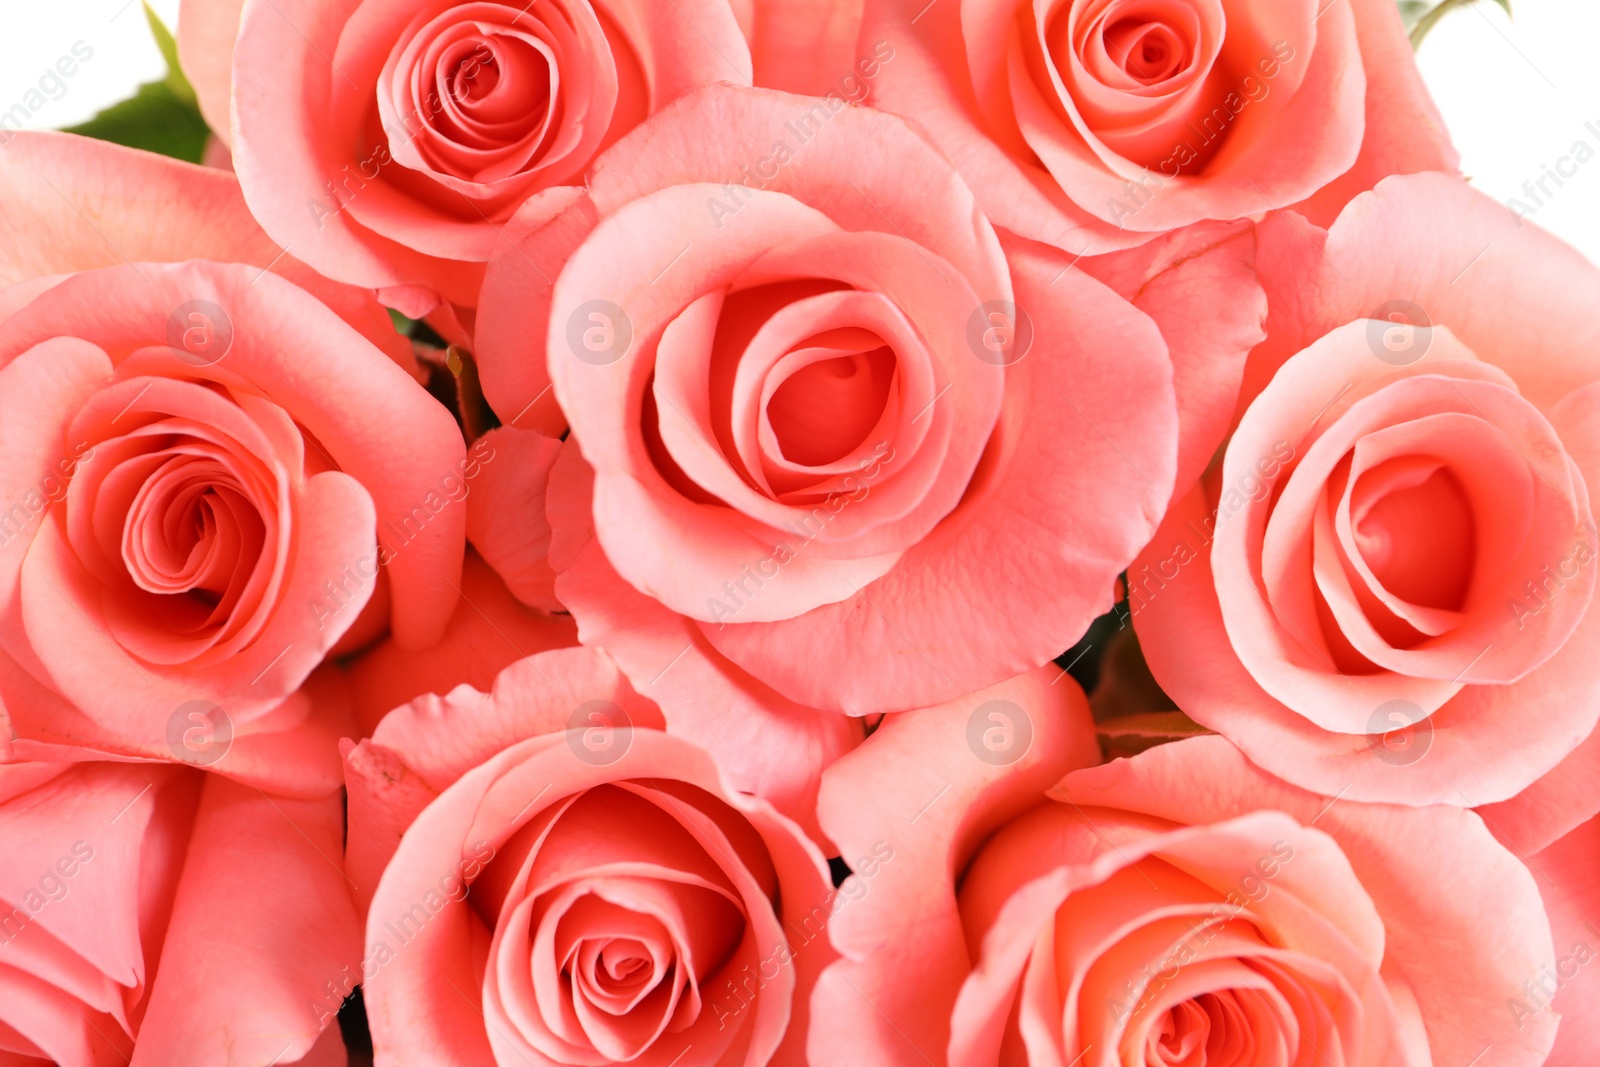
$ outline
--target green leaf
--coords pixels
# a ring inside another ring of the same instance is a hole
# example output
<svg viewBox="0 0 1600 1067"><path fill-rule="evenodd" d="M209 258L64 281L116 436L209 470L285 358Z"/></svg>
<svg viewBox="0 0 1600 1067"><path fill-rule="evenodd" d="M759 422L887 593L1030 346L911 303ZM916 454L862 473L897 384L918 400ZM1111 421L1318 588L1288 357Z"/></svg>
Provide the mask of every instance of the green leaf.
<svg viewBox="0 0 1600 1067"><path fill-rule="evenodd" d="M416 321L409 318L393 308L386 308L396 332L408 337L411 335L412 329Z"/></svg>
<svg viewBox="0 0 1600 1067"><path fill-rule="evenodd" d="M70 132L197 163L201 160L210 131L198 109L194 92L180 68L174 38L146 2L144 9L153 34L167 65L167 73L161 80L141 85L133 97L106 108L84 123L66 129Z"/></svg>
<svg viewBox="0 0 1600 1067"><path fill-rule="evenodd" d="M1445 0L1435 3L1430 0L1400 0L1401 15L1408 29L1411 43L1415 50L1438 22L1447 14L1477 0ZM1494 0L1506 13L1508 17L1512 16L1510 0Z"/></svg>

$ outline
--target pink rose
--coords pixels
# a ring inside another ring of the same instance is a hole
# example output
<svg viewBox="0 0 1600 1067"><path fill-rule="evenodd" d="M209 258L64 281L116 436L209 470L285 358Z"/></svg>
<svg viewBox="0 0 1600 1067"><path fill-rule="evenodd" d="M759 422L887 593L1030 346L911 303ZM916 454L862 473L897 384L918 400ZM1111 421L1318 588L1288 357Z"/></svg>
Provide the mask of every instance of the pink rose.
<svg viewBox="0 0 1600 1067"><path fill-rule="evenodd" d="M839 914L830 932L843 958L824 972L813 1003L812 1062L981 1067L988 1065L1326 1064L1335 1067L1466 1064L1537 1065L1555 1037L1553 1017L1515 1021L1505 1006L1522 975L1534 976L1553 959L1535 878L1496 842L1475 815L1458 809L1360 805L1302 792L1261 772L1220 736L1180 741L1098 768L1075 770L1045 795L1044 773L1095 758L1085 709L1077 692L1067 736L1032 764L1020 761L1000 772L960 744L983 708L896 717L827 772L820 804L822 823L848 855L881 836L897 856L859 907ZM1030 713L1037 748L1044 715Z"/></svg>
<svg viewBox="0 0 1600 1067"><path fill-rule="evenodd" d="M703 749L658 731L660 712L635 694L603 652L566 648L536 655L503 671L490 695L462 686L444 698L424 697L384 718L371 740L346 750L350 822L347 868L358 886L373 887L360 977L379 1061L391 1064L595 1065L622 1061L661 1066L803 1064L811 985L832 954L822 933L835 900L822 854L795 825L762 801L735 791Z"/></svg>
<svg viewBox="0 0 1600 1067"><path fill-rule="evenodd" d="M321 672L247 736L213 734L202 712L189 727L186 754L195 767L141 761L101 761L93 751L17 743L0 752L0 838L7 844L0 882L0 1062L89 1067L162 1067L177 1063L209 1067L258 1067L267 1063L342 1066L345 1053L333 1020L340 998L324 999L325 983L360 958L360 925L347 884L336 863L344 826L336 738L349 729L348 698L336 673Z"/></svg>
<svg viewBox="0 0 1600 1067"><path fill-rule="evenodd" d="M1590 608L1597 548L1588 487L1600 471L1600 361L1589 341L1600 274L1574 252L1453 178L1419 175L1388 180L1355 201L1326 233L1281 214L1263 223L1259 267L1269 295L1268 340L1251 357L1245 410L1219 469L1179 502L1128 575L1130 605L1145 657L1162 688L1195 720L1227 736L1262 767L1302 787L1359 800L1475 805L1506 800L1555 767L1594 727L1600 708L1592 698L1600 675L1600 619Z"/></svg>
<svg viewBox="0 0 1600 1067"><path fill-rule="evenodd" d="M268 232L332 278L385 290L385 301L414 316L428 312L440 299L475 306L484 262L508 241L504 226L521 207L547 216L573 200L597 151L695 85L716 81L750 82L750 53L727 0L688 0L666 5L628 0L548 0L537 5L501 0L280 0L243 8L232 66L234 164L252 209ZM212 17L226 23L225 4Z"/></svg>
<svg viewBox="0 0 1600 1067"><path fill-rule="evenodd" d="M1330 218L1346 200L1390 173L1455 169L1456 158L1414 65L1411 48L1392 0L1287 0L1266 5L1230 0L1069 0L1030 4L1012 0L968 0L926 5L895 0L868 0L859 51L890 45L897 56L873 85L873 104L918 120L963 172L996 227L1079 254L1101 254L1201 220L1241 218L1311 200L1310 208Z"/></svg>
<svg viewBox="0 0 1600 1067"><path fill-rule="evenodd" d="M1175 361L1154 320L1049 247L1017 245L1008 259L957 173L901 120L872 110L767 91L712 86L680 101L613 146L596 166L585 198L490 263L478 320L479 355L485 394L508 427L571 432L548 476L549 562L584 642L605 647L674 725L736 770L775 781L827 763L785 751L840 752L852 739L817 710L861 715L940 704L1048 661L1111 604L1115 575L1147 539L1170 494L1189 423L1172 398ZM1162 291L1171 268L1201 278L1248 255L1247 235L1228 230L1127 265L1116 285ZM1220 437L1234 393L1224 388L1205 401L1209 430ZM1183 349L1184 371L1202 379L1210 340ZM1253 280L1232 274L1245 315L1260 310ZM513 552L484 538L478 548L506 574ZM1255 339L1255 320L1217 332Z"/></svg>
<svg viewBox="0 0 1600 1067"><path fill-rule="evenodd" d="M205 700L241 729L291 695L352 625L378 586L397 642L422 647L439 637L454 605L466 510L449 500L465 465L460 433L447 413L392 359L313 295L267 270L267 243L245 214L232 176L78 138L18 135L0 159L0 174L22 219L0 290L0 526L0 695L26 737L170 759L171 733L186 703ZM380 307L295 265L295 274L344 302L348 319L369 313L388 324ZM102 267L109 251L139 259ZM96 226L77 200L102 217Z"/></svg>

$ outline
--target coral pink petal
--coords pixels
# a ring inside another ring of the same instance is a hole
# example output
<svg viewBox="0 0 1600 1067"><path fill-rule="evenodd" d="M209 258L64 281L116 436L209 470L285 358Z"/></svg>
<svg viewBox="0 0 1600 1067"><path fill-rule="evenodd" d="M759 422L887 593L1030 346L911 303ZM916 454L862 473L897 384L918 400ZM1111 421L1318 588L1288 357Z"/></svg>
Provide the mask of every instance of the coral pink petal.
<svg viewBox="0 0 1600 1067"><path fill-rule="evenodd" d="M492 258L486 268L476 326L477 358L485 396L505 426L560 437L568 426L553 391L546 350L553 283L566 260L599 222L592 202L581 189L564 195L560 212L550 215L547 208L556 201L551 196L528 202L506 225L511 246ZM585 319L580 328L588 328L593 321Z"/></svg>
<svg viewBox="0 0 1600 1067"><path fill-rule="evenodd" d="M258 790L212 776L203 790L188 856L173 905L172 920L133 1061L133 1067L190 1059L237 1067L305 1054L332 1021L344 993L329 998L324 984L347 988L360 970L360 926L339 859L343 805L338 793L313 802L272 798ZM225 969L207 965L224 957L230 961ZM250 1005L241 1017L238 1005Z"/></svg>
<svg viewBox="0 0 1600 1067"><path fill-rule="evenodd" d="M961 5L936 4L919 13L911 4L867 3L861 39L888 50L872 86L871 104L889 111L914 115L951 159L958 160L972 187L985 191L982 206L995 225L1030 240L1047 241L1075 256L1104 254L1143 243L1147 235L1103 221L1093 210L1072 202L1042 165L1016 151L1030 153L1013 124L1008 130L988 124L963 77L951 77L950 71L966 72L968 60ZM983 48L1005 51L1005 39L985 38Z"/></svg>
<svg viewBox="0 0 1600 1067"><path fill-rule="evenodd" d="M857 66L857 42L863 6L861 0L758 0L752 4L754 25L747 31L752 56L754 80L757 85L805 95L823 96L827 94L861 104L871 80L863 77L866 65Z"/></svg>

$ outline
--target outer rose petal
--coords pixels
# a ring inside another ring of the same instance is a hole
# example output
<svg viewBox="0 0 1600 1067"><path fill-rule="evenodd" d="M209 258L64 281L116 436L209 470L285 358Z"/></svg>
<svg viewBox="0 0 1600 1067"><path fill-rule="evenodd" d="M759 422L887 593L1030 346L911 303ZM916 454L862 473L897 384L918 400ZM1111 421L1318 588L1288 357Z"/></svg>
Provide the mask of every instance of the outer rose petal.
<svg viewBox="0 0 1600 1067"><path fill-rule="evenodd" d="M181 0L176 28L178 55L184 74L194 89L202 115L218 139L225 145L231 145L231 117L232 61L244 0Z"/></svg>
<svg viewBox="0 0 1600 1067"><path fill-rule="evenodd" d="M1332 220L1352 197L1371 188L1390 175L1429 172L1458 173L1459 157L1449 139L1448 131L1422 79L1396 6L1383 0L1350 0L1366 78L1365 131L1355 165L1295 209L1323 225Z"/></svg>
<svg viewBox="0 0 1600 1067"><path fill-rule="evenodd" d="M565 261L597 225L598 217L587 192L575 191L569 204L550 218L539 205L528 205L507 224L513 242L512 253L494 257L486 268L477 321L477 356L485 396L506 427L535 430L554 438L566 433L567 423L553 392L547 356L539 340L549 334L549 311L554 281Z"/></svg>
<svg viewBox="0 0 1600 1067"><path fill-rule="evenodd" d="M421 652L407 651L388 639L348 664L355 696L355 710L361 736L370 736L387 713L427 693L443 695L461 684L488 691L501 671L522 658L578 643L571 616L549 614L528 607L514 598L495 572L477 554L468 552L462 574L460 597L445 633L437 644Z"/></svg>
<svg viewBox="0 0 1600 1067"><path fill-rule="evenodd" d="M326 666L313 673L300 688L275 709L246 723L234 723L226 752L205 766L212 772L278 796L301 799L321 798L338 789L343 777L338 755L339 740L356 732L348 684L335 667ZM13 735L8 744L0 745L0 763L15 760L72 762L110 760L170 762L185 755L181 743L176 753L167 739L137 742L110 732L43 686L0 651L0 734L7 725ZM203 749L188 758L210 758L213 750Z"/></svg>
<svg viewBox="0 0 1600 1067"><path fill-rule="evenodd" d="M591 701L606 701L621 707L635 727L660 727L660 711L637 696L605 652L573 647L542 652L517 661L494 678L492 691L484 692L463 684L443 695L425 694L386 715L369 741L343 749L352 825L359 822L364 829L348 841L346 864L363 905L368 901L405 828L430 801L468 770L517 740L567 730L580 706Z"/></svg>
<svg viewBox="0 0 1600 1067"><path fill-rule="evenodd" d="M1255 274L1255 233L1251 223L1203 223L1177 231L1132 250L1082 260L1083 270L1104 282L1154 320L1163 333L1173 365L1180 435L1174 498L1186 493L1199 477L1227 435L1249 352L1266 337L1261 328L1267 314L1267 301Z"/></svg>
<svg viewBox="0 0 1600 1067"><path fill-rule="evenodd" d="M1600 1039L1600 969L1593 965L1600 952L1600 821L1590 820L1542 850L1528 861L1546 905L1554 941L1555 969L1527 975L1528 983L1506 1005L1518 1021L1549 1020L1553 1015L1561 1017L1555 1044L1545 1067L1581 1067L1589 1062Z"/></svg>
<svg viewBox="0 0 1600 1067"><path fill-rule="evenodd" d="M818 809L823 828L848 861L892 851L855 905L836 914L828 932L842 958L822 974L813 1007L820 1024L812 1029L808 1049L813 1062L888 1065L942 1064L949 1037L950 1012L971 964L956 905L953 874L987 834L1035 802L1058 775L1100 759L1086 700L1075 682L1053 665L935 708L887 718L867 742L826 770ZM984 747L985 731L1010 726L1010 734L994 735L1001 747Z"/></svg>
<svg viewBox="0 0 1600 1067"><path fill-rule="evenodd" d="M554 564L561 569L557 589L580 615L579 638L610 652L638 690L660 704L669 732L683 736L714 754L739 789L764 797L819 840L825 840L815 820L816 799L823 769L862 740L863 732L860 722L811 709L787 699L721 656L694 624L623 583L592 536L589 501L593 474L574 447L565 446L552 473L556 489L548 501L558 533L552 545Z"/></svg>
<svg viewBox="0 0 1600 1067"><path fill-rule="evenodd" d="M1592 731L1585 740L1569 753L1559 764L1530 786L1508 800L1481 806L1478 811L1497 838L1521 858L1540 851L1600 813L1600 731Z"/></svg>
<svg viewBox="0 0 1600 1067"><path fill-rule="evenodd" d="M0 816L10 864L2 886L7 964L0 971L6 1029L18 1032L48 1060L98 1066L128 1062L139 1013L155 973L153 946L159 952L164 907L170 904L170 886L183 862L199 776L171 766L21 764L0 767ZM52 872L68 887L65 895L49 903L38 891L39 872Z"/></svg>
<svg viewBox="0 0 1600 1067"><path fill-rule="evenodd" d="M555 574L549 562L551 530L543 505L548 478L562 442L533 431L504 426L490 431L475 443L475 451L489 448L492 456L501 456L499 463L487 463L468 502L468 537L477 551L502 578L507 588L523 603L545 611L562 610L554 590Z"/></svg>
<svg viewBox="0 0 1600 1067"><path fill-rule="evenodd" d="M295 1062L300 1067L348 1067L349 1057L339 1026L331 1023L322 1033L308 1053L301 1059Z"/></svg>
<svg viewBox="0 0 1600 1067"><path fill-rule="evenodd" d="M856 64L856 46L861 20L862 0L754 0L752 26L745 30L751 46L755 85L801 94L821 96L830 92L858 103L866 96L865 87Z"/></svg>
<svg viewBox="0 0 1600 1067"><path fill-rule="evenodd" d="M1146 814L1187 825L1216 822L1261 809L1279 810L1330 835L1339 844L1385 923L1385 975L1391 985L1409 985L1424 1020L1434 1063L1466 1063L1492 1045L1483 1062L1532 1067L1540 1063L1554 1037L1555 1020L1547 1015L1518 1027L1506 1008L1507 998L1520 995L1519 983L1552 965L1551 944L1534 876L1503 849L1474 814L1452 807L1403 808L1351 803L1298 790L1253 767L1232 744L1220 737L1202 737L1160 746L1132 758L1068 775L1059 788L1068 802ZM1495 933L1492 948L1482 941L1490 915Z"/></svg>
<svg viewBox="0 0 1600 1067"><path fill-rule="evenodd" d="M1571 390L1600 379L1600 327L1591 310L1600 293L1600 269L1537 225L1517 220L1509 210L1462 181L1438 173L1389 177L1353 200L1326 232L1293 215L1274 213L1260 225L1257 270L1268 299L1267 341L1251 353L1240 409L1256 396L1286 359L1338 325L1377 314L1389 301L1407 301L1420 307L1432 323L1444 325L1481 359L1506 371L1524 396L1546 413Z"/></svg>
<svg viewBox="0 0 1600 1067"><path fill-rule="evenodd" d="M252 218L232 174L89 138L61 133L27 131L10 134L0 157L0 197L10 208L0 220L0 319L67 273L150 261L204 259L251 264L279 275L309 291L414 377L419 374L409 343L395 332L390 318L369 292L327 280L273 242ZM29 293L16 304L4 288L32 280Z"/></svg>
<svg viewBox="0 0 1600 1067"><path fill-rule="evenodd" d="M360 928L347 884L337 860L342 828L342 802L337 793L319 801L276 800L257 790L211 776L204 790L150 1002L134 1053L133 1067L183 1061L243 1067L304 1055L336 1012L343 994L326 1001L324 985L356 973L360 956Z"/></svg>

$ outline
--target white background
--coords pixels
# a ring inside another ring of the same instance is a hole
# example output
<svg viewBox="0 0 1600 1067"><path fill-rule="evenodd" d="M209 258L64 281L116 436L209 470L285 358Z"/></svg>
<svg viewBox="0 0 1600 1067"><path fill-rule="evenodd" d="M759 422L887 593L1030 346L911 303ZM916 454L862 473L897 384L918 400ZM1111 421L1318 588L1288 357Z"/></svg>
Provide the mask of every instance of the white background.
<svg viewBox="0 0 1600 1067"><path fill-rule="evenodd" d="M1594 42L1600 39L1600 4L1593 0L1512 0L1516 18L1510 21L1496 5L1482 0L1444 18L1421 48L1418 61L1461 153L1463 170L1482 190L1503 201L1515 196L1534 210L1529 217L1578 246L1593 260L1600 263L1600 65L1594 61ZM159 77L164 69L136 0L7 0L0 22L0 113L10 108L78 40L93 49L93 55L67 83L66 90L31 117L33 127L52 128L81 122L103 107L129 95L139 83ZM1581 139L1597 154L1559 189L1547 179L1544 204L1536 206L1522 187L1561 162ZM169 26L175 25L179 0L152 0L152 5Z"/></svg>

